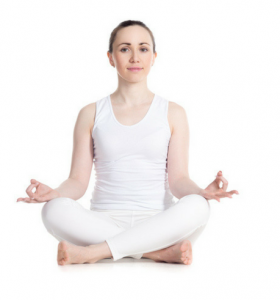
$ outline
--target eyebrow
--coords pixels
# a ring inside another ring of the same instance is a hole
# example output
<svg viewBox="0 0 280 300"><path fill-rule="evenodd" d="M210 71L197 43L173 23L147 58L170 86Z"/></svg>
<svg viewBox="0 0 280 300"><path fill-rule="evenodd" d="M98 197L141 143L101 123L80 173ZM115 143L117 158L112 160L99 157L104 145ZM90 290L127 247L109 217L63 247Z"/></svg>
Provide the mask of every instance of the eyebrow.
<svg viewBox="0 0 280 300"><path fill-rule="evenodd" d="M123 44L127 45L131 45L131 43L122 43L117 46L118 47ZM148 43L144 42L138 44L141 45L146 44L150 46Z"/></svg>

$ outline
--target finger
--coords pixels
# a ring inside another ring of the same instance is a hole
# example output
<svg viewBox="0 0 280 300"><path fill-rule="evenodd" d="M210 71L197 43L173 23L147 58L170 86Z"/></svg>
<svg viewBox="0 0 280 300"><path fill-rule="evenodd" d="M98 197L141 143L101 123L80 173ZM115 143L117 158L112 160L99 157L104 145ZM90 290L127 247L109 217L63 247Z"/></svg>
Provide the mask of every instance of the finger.
<svg viewBox="0 0 280 300"><path fill-rule="evenodd" d="M39 183L37 182L35 183L30 184L26 190L26 192L30 198L35 198L35 194L32 192L33 188L38 186Z"/></svg>
<svg viewBox="0 0 280 300"><path fill-rule="evenodd" d="M40 182L34 179L30 179L32 180L30 182L33 184L39 183L37 184L41 183Z"/></svg>
<svg viewBox="0 0 280 300"><path fill-rule="evenodd" d="M27 197L23 198L19 198L18 197L17 202L25 202L27 200L33 200L31 198Z"/></svg>
<svg viewBox="0 0 280 300"><path fill-rule="evenodd" d="M230 192L220 192L216 193L216 197L217 196L221 198L229 197L232 198Z"/></svg>
<svg viewBox="0 0 280 300"><path fill-rule="evenodd" d="M22 202L29 203L37 203L39 202L34 199L28 198L24 198L26 199Z"/></svg>
<svg viewBox="0 0 280 300"><path fill-rule="evenodd" d="M220 184L222 181L220 177L221 176L216 176L216 177L215 181L219 189L222 189L223 185L220 186Z"/></svg>
<svg viewBox="0 0 280 300"><path fill-rule="evenodd" d="M235 194L235 191L229 191L231 192L227 192L219 194L220 197L226 197L233 198L232 195Z"/></svg>
<svg viewBox="0 0 280 300"><path fill-rule="evenodd" d="M230 193L229 191L230 195L237 194L237 195L240 194L236 191L230 191Z"/></svg>
<svg viewBox="0 0 280 300"><path fill-rule="evenodd" d="M25 202L26 200L30 200L30 198L26 197L21 197L23 198L19 198L18 197L17 202Z"/></svg>
<svg viewBox="0 0 280 300"><path fill-rule="evenodd" d="M218 186L221 188L225 191L227 190L228 186L228 181L224 178L226 177L221 176L217 176L217 181L219 185L220 181L224 182L223 183L222 187Z"/></svg>
<svg viewBox="0 0 280 300"><path fill-rule="evenodd" d="M221 176L222 175L222 171L219 171L216 176Z"/></svg>

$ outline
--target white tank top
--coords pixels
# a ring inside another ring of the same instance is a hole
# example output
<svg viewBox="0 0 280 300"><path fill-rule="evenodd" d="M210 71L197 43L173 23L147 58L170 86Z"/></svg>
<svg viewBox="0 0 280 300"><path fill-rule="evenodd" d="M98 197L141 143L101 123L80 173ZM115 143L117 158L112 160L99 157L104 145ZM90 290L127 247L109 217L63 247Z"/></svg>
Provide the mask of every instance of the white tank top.
<svg viewBox="0 0 280 300"><path fill-rule="evenodd" d="M174 204L173 197L169 188L167 168L167 157L170 138L171 134L167 116L169 101L155 94L154 98L150 107L144 118L139 122L130 126L119 123L114 114L111 102L110 95L97 101L96 104L96 116L92 132L95 176L95 184L92 196L90 209L135 210L145 210L154 209L165 210Z"/></svg>

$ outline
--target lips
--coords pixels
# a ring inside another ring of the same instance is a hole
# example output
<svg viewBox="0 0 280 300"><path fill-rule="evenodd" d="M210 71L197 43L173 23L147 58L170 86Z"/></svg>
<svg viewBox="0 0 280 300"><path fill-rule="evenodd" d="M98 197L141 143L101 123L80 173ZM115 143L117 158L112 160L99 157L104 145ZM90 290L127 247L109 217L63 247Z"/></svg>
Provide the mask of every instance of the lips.
<svg viewBox="0 0 280 300"><path fill-rule="evenodd" d="M129 68L127 69L131 72L136 73L140 72L143 68L139 68L135 67L136 68Z"/></svg>

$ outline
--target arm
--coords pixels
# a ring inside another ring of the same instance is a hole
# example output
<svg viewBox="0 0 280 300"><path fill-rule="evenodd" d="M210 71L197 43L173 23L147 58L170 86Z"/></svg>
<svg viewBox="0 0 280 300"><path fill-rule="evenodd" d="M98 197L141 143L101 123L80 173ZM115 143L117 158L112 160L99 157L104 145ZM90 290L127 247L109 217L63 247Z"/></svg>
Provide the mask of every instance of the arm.
<svg viewBox="0 0 280 300"><path fill-rule="evenodd" d="M65 180L58 188L54 189L60 193L60 197L68 197L77 200L81 198L85 193L88 186L92 168L93 162L93 143L91 134L91 130L94 124L95 108L95 103L93 103L88 105L81 109L78 115L75 126L74 130L73 139L73 147L71 168L68 180Z"/></svg>
<svg viewBox="0 0 280 300"><path fill-rule="evenodd" d="M65 197L70 198L76 200L80 199L85 193L86 189L84 185L82 183L75 179L69 177L68 179L61 183L61 185L57 188L53 189L59 192L59 197Z"/></svg>
<svg viewBox="0 0 280 300"><path fill-rule="evenodd" d="M187 195L193 194L197 194L202 196L202 193L203 189L198 186L197 185L196 183L189 178L187 177L181 177L183 178L179 178L174 184L171 190L172 194L177 198L179 199Z"/></svg>
<svg viewBox="0 0 280 300"><path fill-rule="evenodd" d="M203 189L198 186L195 182L190 179L189 174L188 168L189 152L189 129L187 117L186 113L183 107L179 105L174 102L169 102L169 106L168 117L170 124L172 124L171 138L169 143L168 160L167 167L168 165L168 177L169 185L171 192L175 197L179 199L186 195L193 194L197 194L202 195Z"/></svg>

